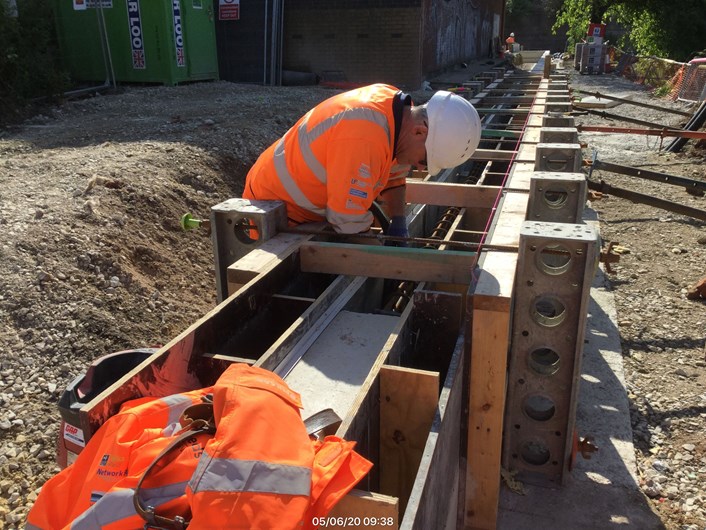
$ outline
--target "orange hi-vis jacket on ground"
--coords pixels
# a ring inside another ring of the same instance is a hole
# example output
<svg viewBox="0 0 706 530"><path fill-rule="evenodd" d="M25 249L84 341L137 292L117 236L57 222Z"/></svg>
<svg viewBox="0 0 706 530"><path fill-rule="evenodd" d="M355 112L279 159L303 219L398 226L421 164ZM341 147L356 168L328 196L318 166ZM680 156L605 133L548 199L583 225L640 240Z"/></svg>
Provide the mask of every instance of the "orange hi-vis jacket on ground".
<svg viewBox="0 0 706 530"><path fill-rule="evenodd" d="M186 408L201 401L213 389L207 388L159 399L145 398L128 402L95 433L74 463L46 482L28 516L27 528L55 529L70 528L77 530L139 528L145 523L134 510L132 496L142 474L161 451L169 445L172 432L179 428L179 419ZM162 513L177 515L189 508L184 492L185 484L191 477L207 439L202 435L181 452L169 468L155 474L152 481L145 486L152 489L150 502Z"/></svg>
<svg viewBox="0 0 706 530"><path fill-rule="evenodd" d="M246 199L281 200L285 202L290 223L295 224L327 220L339 233L359 233L368 230L374 220L369 210L373 201L383 190L402 185L411 166L397 165L394 159L395 140L399 128L393 107L412 103L396 88L388 85L376 84L339 94L323 102L307 113L279 140L263 152L248 174L243 195Z"/></svg>
<svg viewBox="0 0 706 530"><path fill-rule="evenodd" d="M74 463L46 483L28 516L27 529L97 529L115 530L142 528L146 522L137 514L134 504L135 488L147 468L174 439L175 420L187 406L199 402L204 395L212 392L216 431L215 435L200 434L188 439L153 468L140 487L139 496L142 505L153 507L158 515L170 518L183 517L192 529L314 529L313 520L324 515L367 474L372 464L353 451L354 444L332 436L319 443L308 436L299 411L300 397L272 372L242 364L233 364L225 371L214 387L160 399L138 400L135 405L127 404L98 430ZM103 484L100 477L110 479Z"/></svg>
<svg viewBox="0 0 706 530"><path fill-rule="evenodd" d="M311 441L299 414L301 406L300 397L275 375L268 371L243 367L225 373L214 388L214 413L218 430L215 437L209 441L187 490L192 512L190 530L233 529L315 529L314 520L325 515L369 471L371 464L353 451L354 442L347 442L336 437L328 437L321 443Z"/></svg>

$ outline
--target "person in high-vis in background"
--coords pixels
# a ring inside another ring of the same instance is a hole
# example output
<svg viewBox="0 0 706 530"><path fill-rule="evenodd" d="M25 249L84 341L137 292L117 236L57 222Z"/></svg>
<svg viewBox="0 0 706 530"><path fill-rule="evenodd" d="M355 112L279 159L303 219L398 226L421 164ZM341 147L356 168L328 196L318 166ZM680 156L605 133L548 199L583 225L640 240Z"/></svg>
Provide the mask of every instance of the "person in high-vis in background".
<svg viewBox="0 0 706 530"><path fill-rule="evenodd" d="M516 43L515 42L515 36L514 32L511 32L509 36L506 40L508 51L512 51L512 44Z"/></svg>
<svg viewBox="0 0 706 530"><path fill-rule="evenodd" d="M441 169L456 167L468 160L480 143L481 123L478 113L469 101L447 91L437 91L425 105L413 106L411 96L390 85L375 84L336 95L322 102L307 113L280 139L263 152L247 175L243 197L248 199L285 201L290 226L304 223L327 221L337 233L360 234L369 230L375 218L369 210L375 199L390 219L387 236L409 237L405 214L405 179L412 165L435 176Z"/></svg>

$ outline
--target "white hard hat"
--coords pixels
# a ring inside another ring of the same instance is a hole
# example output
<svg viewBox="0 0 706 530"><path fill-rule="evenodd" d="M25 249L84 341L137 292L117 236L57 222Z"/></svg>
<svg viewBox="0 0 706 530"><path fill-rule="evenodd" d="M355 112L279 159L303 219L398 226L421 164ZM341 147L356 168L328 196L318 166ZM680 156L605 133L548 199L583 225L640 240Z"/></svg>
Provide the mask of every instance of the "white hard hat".
<svg viewBox="0 0 706 530"><path fill-rule="evenodd" d="M513 37L515 36L513 31L512 33L511 31L510 36Z"/></svg>
<svg viewBox="0 0 706 530"><path fill-rule="evenodd" d="M427 138L425 142L427 154L427 168L430 175L436 175L441 169L457 167L469 159L479 145L481 134L481 125L480 118L476 110L468 100L447 91L437 91L426 104L427 114L429 122Z"/></svg>

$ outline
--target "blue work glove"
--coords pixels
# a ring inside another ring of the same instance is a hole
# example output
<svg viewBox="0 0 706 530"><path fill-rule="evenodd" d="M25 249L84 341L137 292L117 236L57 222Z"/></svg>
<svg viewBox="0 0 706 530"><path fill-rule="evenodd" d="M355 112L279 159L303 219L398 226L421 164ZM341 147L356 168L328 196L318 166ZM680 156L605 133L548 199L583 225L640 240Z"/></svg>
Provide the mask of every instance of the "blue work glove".
<svg viewBox="0 0 706 530"><path fill-rule="evenodd" d="M409 234L406 222L406 216L393 216L390 221L386 234L386 235L398 237L409 237ZM385 246L408 247L407 242L401 241L389 241L385 241Z"/></svg>

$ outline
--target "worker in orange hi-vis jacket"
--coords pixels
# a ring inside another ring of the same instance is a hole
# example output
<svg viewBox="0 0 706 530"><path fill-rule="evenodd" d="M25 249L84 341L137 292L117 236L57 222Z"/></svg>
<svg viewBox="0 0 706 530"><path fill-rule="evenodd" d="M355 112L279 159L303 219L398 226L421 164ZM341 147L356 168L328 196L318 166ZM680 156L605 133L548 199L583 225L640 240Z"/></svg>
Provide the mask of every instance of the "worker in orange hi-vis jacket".
<svg viewBox="0 0 706 530"><path fill-rule="evenodd" d="M514 32L511 32L509 36L506 40L507 48L510 51L512 51L512 44L516 43L515 42L515 37Z"/></svg>
<svg viewBox="0 0 706 530"><path fill-rule="evenodd" d="M390 85L374 84L336 95L324 101L305 114L289 131L262 154L247 175L243 197L249 199L285 201L290 225L326 221L339 233L357 234L369 231L374 219L369 209L376 198L391 220L387 235L408 237L405 214L405 179L412 165L421 170L426 168L432 176L442 169L456 167L470 158L480 142L481 124L477 111L468 100L446 91L437 91L426 104L414 106L409 95Z"/></svg>

